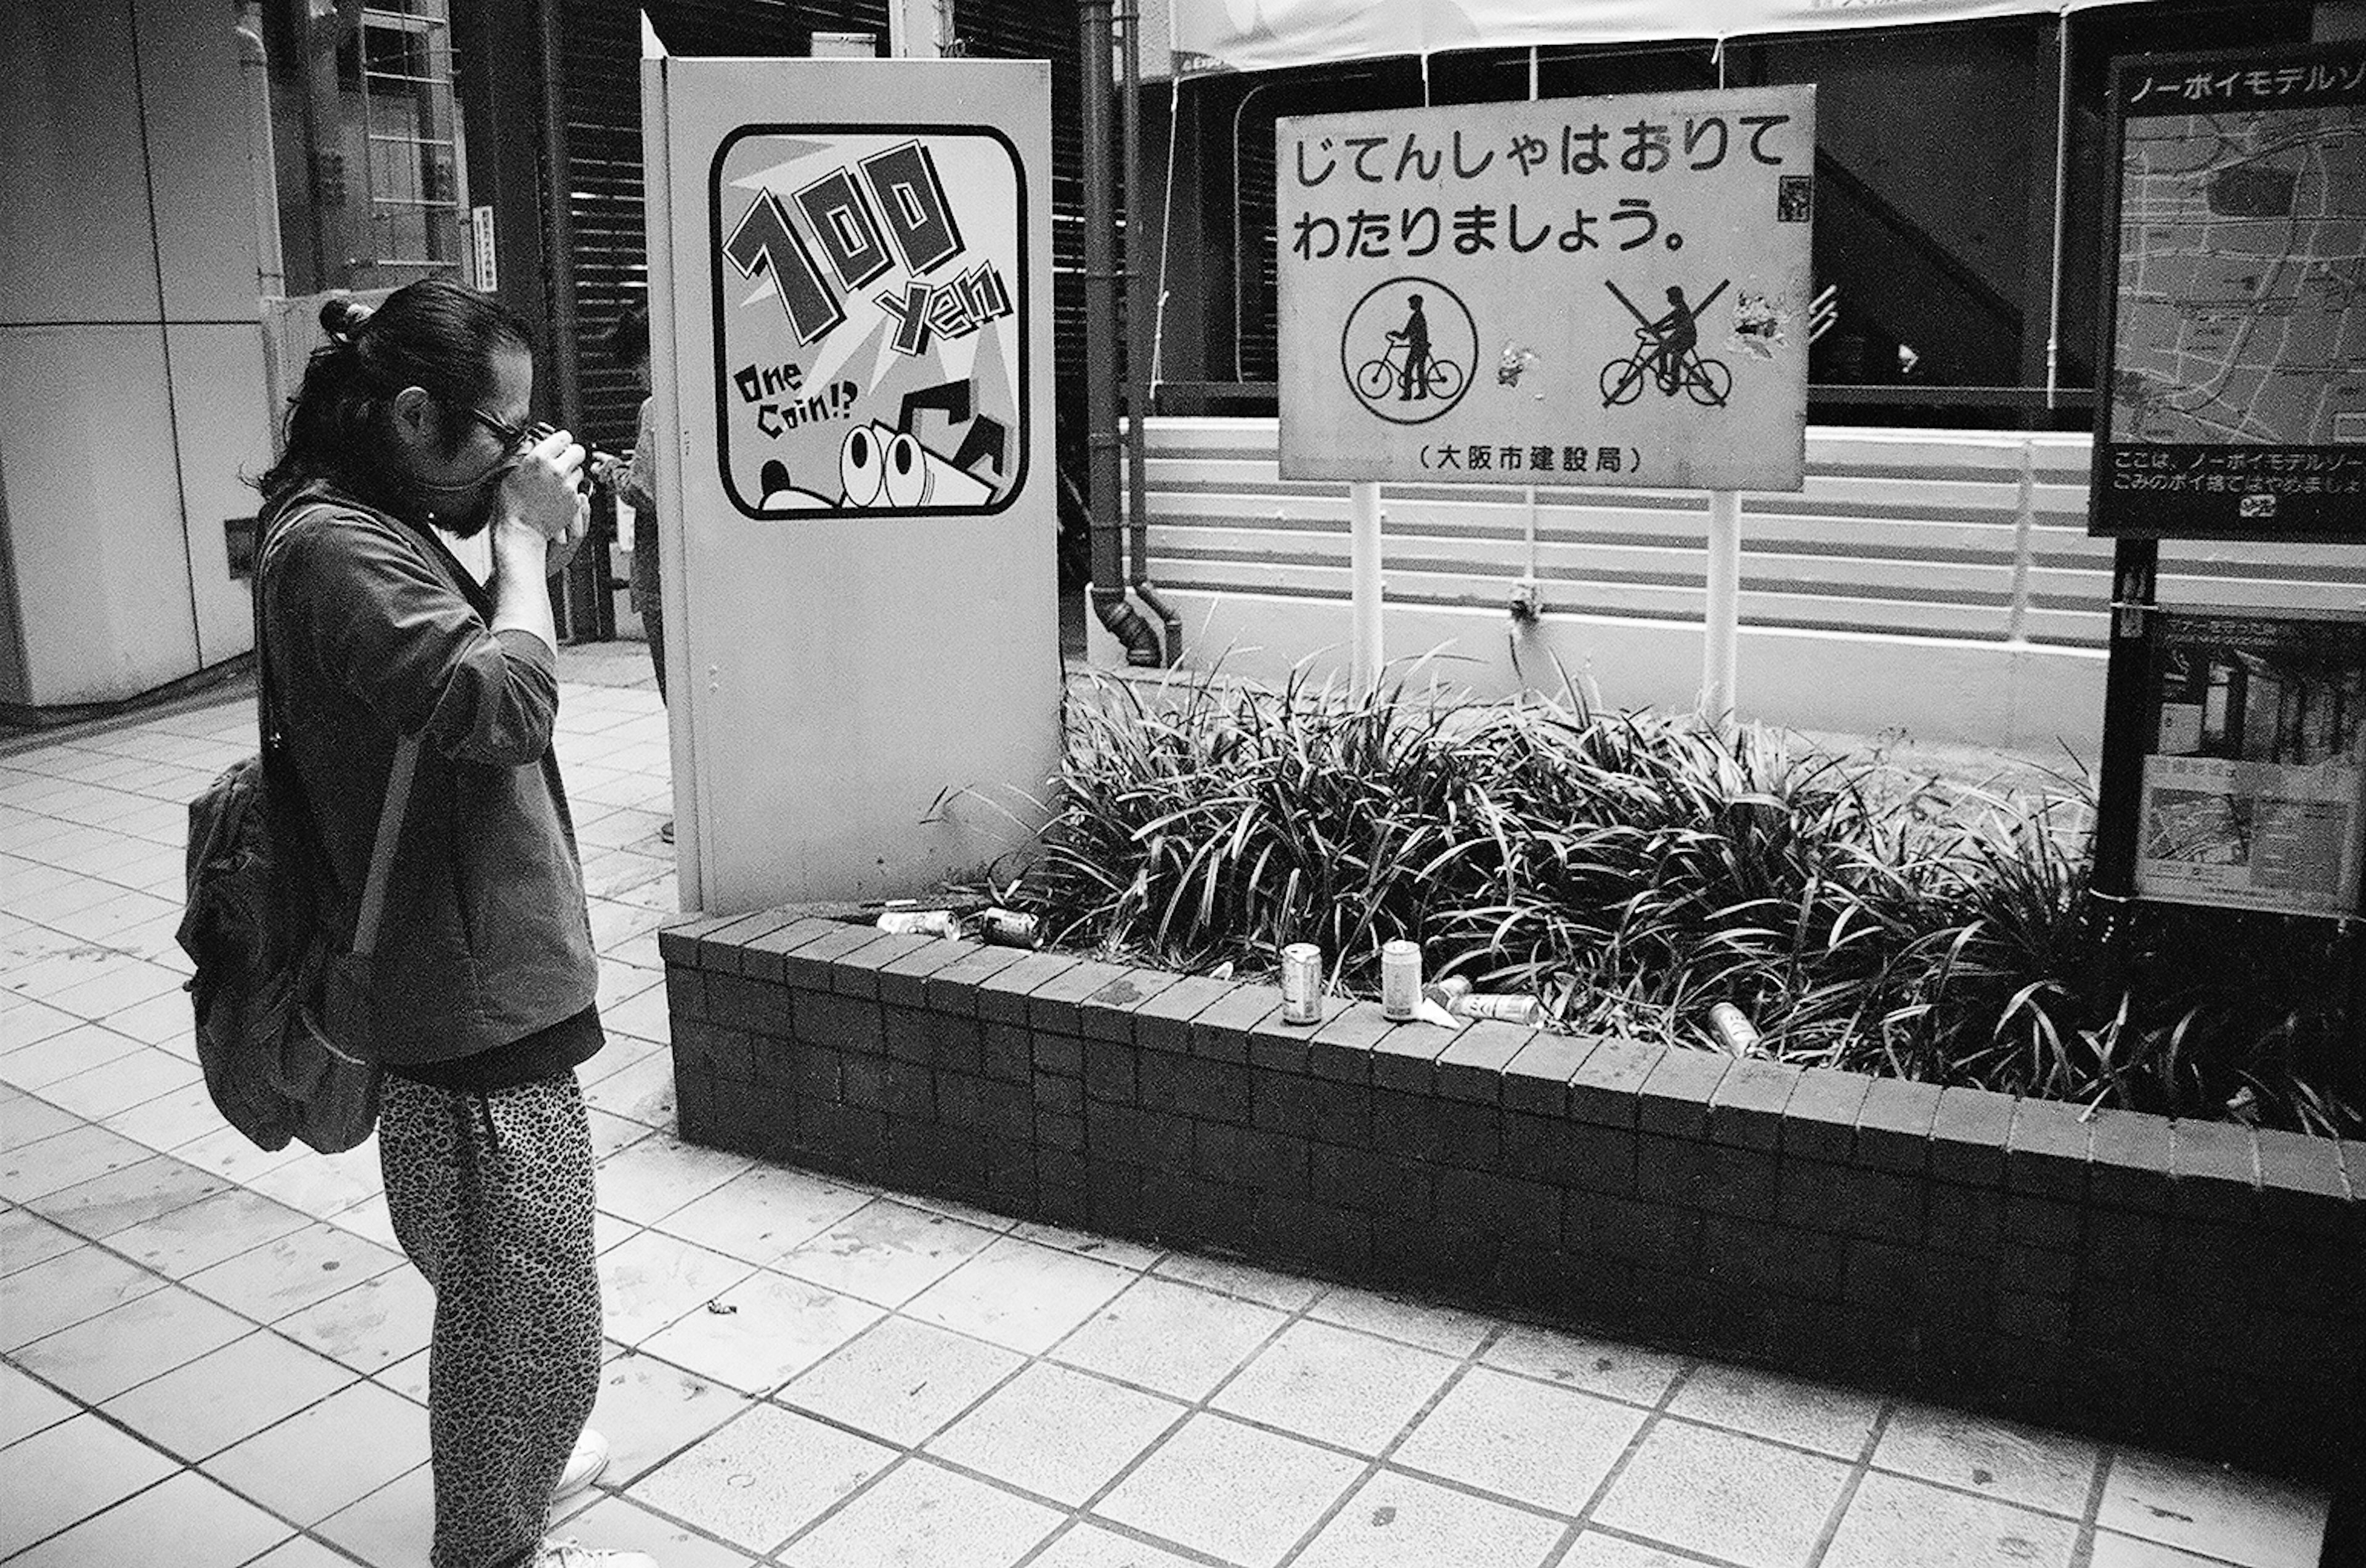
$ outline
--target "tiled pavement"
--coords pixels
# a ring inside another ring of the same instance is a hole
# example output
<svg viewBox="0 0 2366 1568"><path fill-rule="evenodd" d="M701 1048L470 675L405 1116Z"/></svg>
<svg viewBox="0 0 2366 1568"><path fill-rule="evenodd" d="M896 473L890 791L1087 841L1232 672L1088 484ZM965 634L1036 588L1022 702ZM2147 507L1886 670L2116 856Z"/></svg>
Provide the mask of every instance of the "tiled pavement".
<svg viewBox="0 0 2366 1568"><path fill-rule="evenodd" d="M1876 1568L2002 1563L2020 1568L2277 1568L2317 1562L2323 1495L2190 1462L1037 1225L687 1147L674 1140L657 926L675 898L657 826L669 809L663 723L637 644L568 651L562 752L581 831L612 1044L586 1071L597 1136L610 1358L597 1420L617 1450L609 1476L563 1528L596 1544L642 1546L669 1568L1107 1568L1219 1564L1313 1568ZM252 742L251 707L240 697L0 751L0 1559L50 1565L422 1564L430 1518L423 1399L429 1292L392 1246L373 1156L263 1155L216 1119L191 1059L175 924L186 799Z"/></svg>

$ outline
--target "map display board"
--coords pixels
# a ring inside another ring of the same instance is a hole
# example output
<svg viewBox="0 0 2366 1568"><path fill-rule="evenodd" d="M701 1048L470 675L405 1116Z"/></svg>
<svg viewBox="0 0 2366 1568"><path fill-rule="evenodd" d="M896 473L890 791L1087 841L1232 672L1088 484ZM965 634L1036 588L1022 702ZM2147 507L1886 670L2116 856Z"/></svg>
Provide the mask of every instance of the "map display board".
<svg viewBox="0 0 2366 1568"><path fill-rule="evenodd" d="M2199 608L2162 610L2151 637L2152 747L2143 761L2135 891L2146 899L2344 918L2358 911L2361 847L2366 845L2366 617L2307 616Z"/></svg>
<svg viewBox="0 0 2366 1568"><path fill-rule="evenodd" d="M2148 56L2117 62L2112 97L2117 166L2114 304L2101 372L2090 531L2120 537L2366 538L2366 42L2203 55Z"/></svg>
<svg viewBox="0 0 2366 1568"><path fill-rule="evenodd" d="M1280 470L1289 479L1795 491L1803 487L1811 220L1814 201L1814 88L1790 86L1347 113L1282 119L1277 127Z"/></svg>

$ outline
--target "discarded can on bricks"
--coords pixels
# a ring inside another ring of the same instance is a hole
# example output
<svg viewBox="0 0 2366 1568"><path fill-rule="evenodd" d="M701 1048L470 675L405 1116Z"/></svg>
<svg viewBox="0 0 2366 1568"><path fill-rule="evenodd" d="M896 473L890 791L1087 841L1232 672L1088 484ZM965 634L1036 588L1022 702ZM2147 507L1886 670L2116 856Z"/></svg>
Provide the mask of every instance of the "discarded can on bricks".
<svg viewBox="0 0 2366 1568"><path fill-rule="evenodd" d="M1466 992L1448 1002L1448 1010L1458 1017L1472 1021L1490 1020L1531 1026L1541 1025L1544 1021L1543 1008L1534 998L1515 995Z"/></svg>
<svg viewBox="0 0 2366 1568"><path fill-rule="evenodd" d="M1384 1016L1394 1021L1409 1021L1415 1018L1422 995L1422 951L1418 942L1399 939L1385 942L1380 951L1381 984L1381 1003Z"/></svg>
<svg viewBox="0 0 2366 1568"><path fill-rule="evenodd" d="M933 909L930 910L891 910L882 913L875 921L877 929L893 934L930 935L944 938L957 938L962 934L959 918L949 910Z"/></svg>
<svg viewBox="0 0 2366 1568"><path fill-rule="evenodd" d="M979 918L979 933L987 943L1032 949L1040 946L1040 924L1037 917L997 907L986 908Z"/></svg>
<svg viewBox="0 0 2366 1568"><path fill-rule="evenodd" d="M1442 977L1424 987L1423 995L1428 1000L1450 1011L1458 999L1470 994L1473 988L1469 976L1457 975Z"/></svg>
<svg viewBox="0 0 2366 1568"><path fill-rule="evenodd" d="M1287 945L1280 952L1280 976L1282 994L1282 1022L1293 1024L1313 1024L1322 1022L1323 961L1321 949L1314 943L1299 942Z"/></svg>
<svg viewBox="0 0 2366 1568"><path fill-rule="evenodd" d="M1730 1053L1736 1055L1749 1055L1755 1052L1761 1038L1759 1032L1747 1016L1734 1004L1720 1001L1709 1010L1709 1022L1719 1042Z"/></svg>

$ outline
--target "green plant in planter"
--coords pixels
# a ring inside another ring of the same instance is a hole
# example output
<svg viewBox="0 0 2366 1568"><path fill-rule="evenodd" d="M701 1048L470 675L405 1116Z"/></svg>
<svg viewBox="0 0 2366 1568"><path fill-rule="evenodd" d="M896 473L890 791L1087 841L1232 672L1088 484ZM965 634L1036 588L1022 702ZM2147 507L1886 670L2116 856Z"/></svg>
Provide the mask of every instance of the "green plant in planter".
<svg viewBox="0 0 2366 1568"><path fill-rule="evenodd" d="M2326 923L2140 905L2113 910L2089 895L2086 850L2092 804L2077 786L2011 792L1912 776L1887 762L1820 755L1776 732L1530 697L1475 704L1391 686L1357 698L1295 680L1276 693L1202 676L1155 690L1104 680L1072 704L1061 801L1031 882L1054 941L1192 970L1267 971L1285 942L1315 941L1349 989L1376 990L1379 944L1399 935L1424 942L1431 971L1542 998L1557 1027L1708 1046L1707 1007L1729 999L1756 1020L1766 1050L1796 1062L2198 1117L2239 1112L2319 1133L2358 1128L2359 1068L2348 1048L2351 957Z"/></svg>

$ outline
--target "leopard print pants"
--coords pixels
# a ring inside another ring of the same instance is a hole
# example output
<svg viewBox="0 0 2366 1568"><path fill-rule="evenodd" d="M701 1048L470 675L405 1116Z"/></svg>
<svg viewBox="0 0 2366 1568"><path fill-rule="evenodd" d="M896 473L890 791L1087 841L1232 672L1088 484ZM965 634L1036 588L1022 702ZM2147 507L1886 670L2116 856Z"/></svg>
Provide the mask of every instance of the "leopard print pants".
<svg viewBox="0 0 2366 1568"><path fill-rule="evenodd" d="M435 1292L428 1400L434 1502L434 1568L500 1568L530 1558L546 1526L550 1495L595 1402L601 1360L602 1322L593 1235L593 1160L581 1089L571 1071L489 1094L445 1090L388 1075L377 1136L387 1199L397 1239Z"/></svg>

